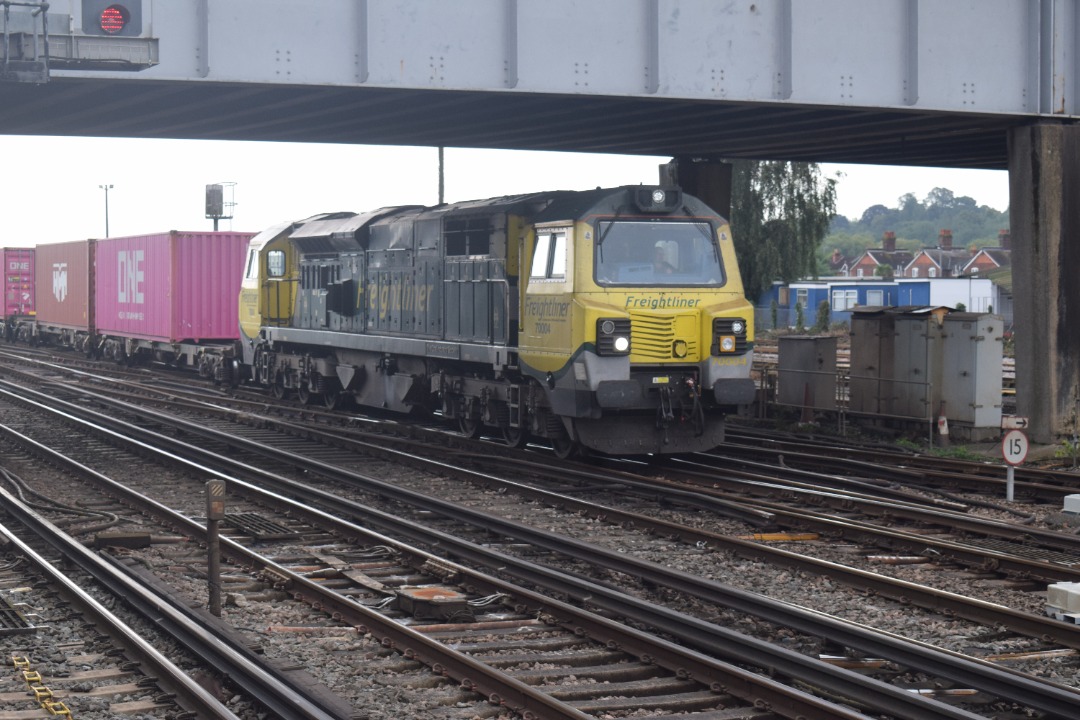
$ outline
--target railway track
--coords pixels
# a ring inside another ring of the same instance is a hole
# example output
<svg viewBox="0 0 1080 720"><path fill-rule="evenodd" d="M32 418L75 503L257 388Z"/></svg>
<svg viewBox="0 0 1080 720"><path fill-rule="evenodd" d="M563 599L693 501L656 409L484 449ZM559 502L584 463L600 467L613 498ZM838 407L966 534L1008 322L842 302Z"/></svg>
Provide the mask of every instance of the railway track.
<svg viewBox="0 0 1080 720"><path fill-rule="evenodd" d="M499 613L502 619L463 624L454 630L441 623L433 631L472 641L465 644L483 653L466 656L401 623L400 617L387 619L357 603L356 596L345 598L308 579L313 570L305 565L303 574L256 556L229 541L229 552L241 555L245 566L255 566L292 594L303 596L311 606L331 612L332 617L376 636L382 644L399 648L408 660L424 660L436 673L452 675L468 689L483 692L489 703L507 705L520 711L523 717L589 717L588 710L595 713L655 707L674 711L730 708L738 696L749 692L748 708L756 702L784 710L785 716L856 717L851 711L771 680L695 653L545 597L503 584L494 593L534 604L529 613ZM565 669L524 673L527 679L556 685L541 691L497 669L502 666L557 666ZM500 628L516 628L513 646L524 636L528 652L511 655L498 650L499 640L487 637ZM168 520L193 535L201 528L180 514ZM353 588L357 592L379 585L393 587L365 573L365 580ZM425 588L439 578L412 568L407 575L426 579ZM427 556L424 562L449 575L445 561ZM338 525L337 533L363 534L360 528ZM471 574L469 584L485 582L481 575ZM581 678L591 678L594 688L582 687ZM366 547L343 551L347 554L370 550ZM160 506L152 511L161 518L166 513ZM572 681L570 689L557 681L568 678ZM490 656L490 664L478 662L479 656ZM589 668L588 663L603 662L603 667ZM291 513L303 513L303 508L292 506ZM332 570L332 564L317 571ZM112 485L113 494L122 491Z"/></svg>
<svg viewBox="0 0 1080 720"><path fill-rule="evenodd" d="M133 628L161 640L151 621L131 612L115 615L103 602L78 584L64 568L78 568L84 585L93 578L97 595L112 593L105 602L134 597L140 591L113 573L96 565L100 561L13 496L3 490L3 502L12 522L0 528L7 559L0 571L0 606L4 607L3 640L8 670L0 675L0 717L85 716L89 713L107 712L110 716L161 715L176 718L207 718L237 720L238 715L188 674L200 658L196 651L186 652L186 667L178 666ZM279 717L317 717L284 712ZM236 673L242 672L237 661L227 664ZM186 623L186 631L195 632L196 624Z"/></svg>
<svg viewBox="0 0 1080 720"><path fill-rule="evenodd" d="M599 566L609 568L618 567L612 562L613 558L605 558L595 564ZM608 478L602 482L607 484L607 487L616 487L621 484L626 484L610 478ZM328 456L335 455L335 451L330 448L324 448L318 452ZM370 445L386 445L391 444L384 439L384 440L375 439L375 441L368 444ZM597 486L606 487L599 485L601 482L598 478L590 478L588 481L595 487ZM459 450L452 450L452 454L460 455L463 453ZM593 474L597 474L594 467L587 472ZM338 434L351 435L360 433L342 433L338 430ZM636 568L628 572L639 572ZM569 484L564 479L563 484L565 486ZM669 528L668 532L675 532ZM381 493L386 492L383 490L378 491ZM437 540L434 542L438 543L442 541ZM308 430L309 434L310 433L315 431ZM232 452L236 453L235 448ZM265 432L269 432L269 430L264 430ZM432 512L430 509L426 512ZM279 445L280 443L280 435L279 437ZM488 462L494 462L489 460ZM639 519L637 522L641 522ZM311 470L308 471L310 474ZM308 448L310 451L310 446ZM606 512L611 512L610 510Z"/></svg>

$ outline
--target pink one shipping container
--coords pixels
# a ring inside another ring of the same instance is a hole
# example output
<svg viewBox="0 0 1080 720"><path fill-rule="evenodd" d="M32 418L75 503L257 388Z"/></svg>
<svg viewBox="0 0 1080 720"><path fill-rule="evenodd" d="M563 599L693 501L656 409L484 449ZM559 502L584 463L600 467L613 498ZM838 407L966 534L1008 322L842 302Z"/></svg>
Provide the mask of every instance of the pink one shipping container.
<svg viewBox="0 0 1080 720"><path fill-rule="evenodd" d="M4 248L2 252L4 267L4 317L33 315L35 311L35 273L34 269L35 253L34 248Z"/></svg>
<svg viewBox="0 0 1080 720"><path fill-rule="evenodd" d="M170 231L166 233L97 240L95 254L95 321L97 333L169 343L239 339L238 301L248 243L254 233Z"/></svg>
<svg viewBox="0 0 1080 720"><path fill-rule="evenodd" d="M92 331L93 313L93 279L88 270L93 266L94 240L85 240L65 243L37 245L35 263L36 316L38 325L84 331Z"/></svg>

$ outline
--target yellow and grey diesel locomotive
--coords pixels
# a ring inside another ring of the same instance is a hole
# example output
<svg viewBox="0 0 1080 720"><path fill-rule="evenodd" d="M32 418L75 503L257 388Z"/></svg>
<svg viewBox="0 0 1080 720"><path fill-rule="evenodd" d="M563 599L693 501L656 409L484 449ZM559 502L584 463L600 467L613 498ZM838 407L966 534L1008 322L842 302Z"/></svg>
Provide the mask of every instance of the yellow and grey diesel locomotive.
<svg viewBox="0 0 1080 720"><path fill-rule="evenodd" d="M556 191L426 207L390 207L363 214L326 214L268 229L251 240L239 306L244 363L251 367L252 379L280 396L294 390L304 402L320 401L333 408L350 396L357 404L403 412L439 412L472 436L488 426L513 445L543 437L564 457L584 448L614 454L667 453L705 450L723 441L723 416L753 401L755 390L750 374L753 346L752 307L745 298L728 223L699 200L674 187L629 186L580 192Z"/></svg>

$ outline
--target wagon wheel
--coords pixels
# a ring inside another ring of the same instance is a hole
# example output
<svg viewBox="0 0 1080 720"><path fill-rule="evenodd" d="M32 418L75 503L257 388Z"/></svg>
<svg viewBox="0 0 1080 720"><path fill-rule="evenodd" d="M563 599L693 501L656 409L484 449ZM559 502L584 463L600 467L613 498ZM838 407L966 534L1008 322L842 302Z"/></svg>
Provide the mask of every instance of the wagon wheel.
<svg viewBox="0 0 1080 720"><path fill-rule="evenodd" d="M285 398L286 392L283 382L279 379L272 384L270 388L271 395L276 399L281 400Z"/></svg>
<svg viewBox="0 0 1080 720"><path fill-rule="evenodd" d="M521 448L526 445L528 438L528 433L525 428L519 427L512 427L507 425L502 428L502 434L507 445L513 448Z"/></svg>
<svg viewBox="0 0 1080 720"><path fill-rule="evenodd" d="M482 424L476 419L472 417L463 416L459 416L459 430L464 436L471 439L475 439L479 437L481 433Z"/></svg>
<svg viewBox="0 0 1080 720"><path fill-rule="evenodd" d="M314 395L306 384L301 384L301 386L297 389L298 399L301 404L308 405L312 403Z"/></svg>

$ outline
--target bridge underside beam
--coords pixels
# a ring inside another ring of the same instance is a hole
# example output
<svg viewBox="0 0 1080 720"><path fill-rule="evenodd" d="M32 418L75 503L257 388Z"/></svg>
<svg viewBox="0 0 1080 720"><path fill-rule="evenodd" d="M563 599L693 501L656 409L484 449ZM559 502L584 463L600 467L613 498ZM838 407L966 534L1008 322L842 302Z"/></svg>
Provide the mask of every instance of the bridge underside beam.
<svg viewBox="0 0 1080 720"><path fill-rule="evenodd" d="M1080 265L1080 166L1080 126L1041 123L1010 130L1008 148L1013 278L1015 288L1014 311L1018 413L1031 419L1030 433L1035 442L1052 443L1059 437L1076 431L1080 406L1080 278L1076 275Z"/></svg>

